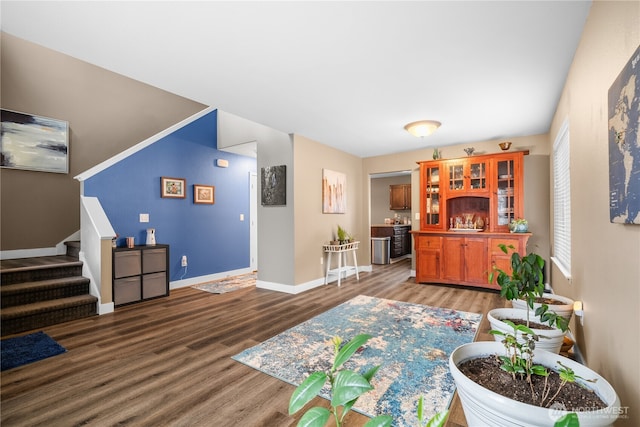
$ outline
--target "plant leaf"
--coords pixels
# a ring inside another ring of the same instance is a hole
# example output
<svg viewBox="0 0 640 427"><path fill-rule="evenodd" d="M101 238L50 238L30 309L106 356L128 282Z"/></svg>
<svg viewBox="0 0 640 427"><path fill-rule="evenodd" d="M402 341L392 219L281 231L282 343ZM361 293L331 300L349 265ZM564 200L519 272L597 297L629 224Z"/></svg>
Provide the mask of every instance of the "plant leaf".
<svg viewBox="0 0 640 427"><path fill-rule="evenodd" d="M430 419L426 425L426 427L442 427L445 423L449 414L449 410L444 410L444 411L437 413Z"/></svg>
<svg viewBox="0 0 640 427"><path fill-rule="evenodd" d="M323 372L314 372L299 385L291 396L289 404L289 415L293 414L302 408L317 395L324 385L327 378L327 375Z"/></svg>
<svg viewBox="0 0 640 427"><path fill-rule="evenodd" d="M417 415L418 419L420 422L420 426L422 426L423 412L423 405L424 397L421 395L418 401L417 410Z"/></svg>
<svg viewBox="0 0 640 427"><path fill-rule="evenodd" d="M580 426L578 417L576 413L569 413L565 415L556 420L554 427L578 427Z"/></svg>
<svg viewBox="0 0 640 427"><path fill-rule="evenodd" d="M327 408L319 407L314 407L310 409L302 416L297 425L299 427L323 427L329 419L331 413Z"/></svg>
<svg viewBox="0 0 640 427"><path fill-rule="evenodd" d="M331 405L335 407L345 404L355 399L374 388L363 376L355 372L348 370L338 372L334 381Z"/></svg>
<svg viewBox="0 0 640 427"><path fill-rule="evenodd" d="M334 372L344 363L363 345L369 340L372 336L368 334L359 334L342 347L338 353L335 357L334 363L332 369Z"/></svg>
<svg viewBox="0 0 640 427"><path fill-rule="evenodd" d="M393 422L393 418L391 416L387 415L380 415L368 421L364 426L365 427L387 427L391 426Z"/></svg>

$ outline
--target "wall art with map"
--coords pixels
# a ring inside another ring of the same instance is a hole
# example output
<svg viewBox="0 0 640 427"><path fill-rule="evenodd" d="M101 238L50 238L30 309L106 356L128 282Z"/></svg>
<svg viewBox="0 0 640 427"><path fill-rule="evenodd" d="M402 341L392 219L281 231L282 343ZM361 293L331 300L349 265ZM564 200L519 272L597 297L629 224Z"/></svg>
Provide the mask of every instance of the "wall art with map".
<svg viewBox="0 0 640 427"><path fill-rule="evenodd" d="M640 120L640 75L638 71L640 67L640 47L638 47L609 89L608 96L609 195L610 219L611 223L640 224L640 142L638 138L638 131Z"/></svg>

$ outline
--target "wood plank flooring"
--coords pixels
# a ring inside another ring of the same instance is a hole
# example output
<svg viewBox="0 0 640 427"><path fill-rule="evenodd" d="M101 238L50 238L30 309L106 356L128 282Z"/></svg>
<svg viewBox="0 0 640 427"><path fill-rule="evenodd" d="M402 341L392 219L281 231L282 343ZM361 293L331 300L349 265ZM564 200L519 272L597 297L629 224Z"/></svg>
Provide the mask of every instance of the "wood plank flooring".
<svg viewBox="0 0 640 427"><path fill-rule="evenodd" d="M189 288L174 289L169 297L119 308L113 313L44 328L45 332L69 350L65 354L1 373L1 425L6 426L244 426L295 426L299 417L287 415L288 401L295 387L231 360L231 356L331 308L359 294L480 313L484 314L477 340L491 340L486 314L489 309L506 305L497 293L458 287L416 284L409 276L410 260L390 265L375 266L372 273L361 273L359 283L353 277L343 281L341 289L332 284L296 295L252 288L220 295ZM448 423L450 427L467 425L456 397ZM369 419L353 412L347 419L346 426L361 426ZM313 404L327 406L325 399L317 398Z"/></svg>

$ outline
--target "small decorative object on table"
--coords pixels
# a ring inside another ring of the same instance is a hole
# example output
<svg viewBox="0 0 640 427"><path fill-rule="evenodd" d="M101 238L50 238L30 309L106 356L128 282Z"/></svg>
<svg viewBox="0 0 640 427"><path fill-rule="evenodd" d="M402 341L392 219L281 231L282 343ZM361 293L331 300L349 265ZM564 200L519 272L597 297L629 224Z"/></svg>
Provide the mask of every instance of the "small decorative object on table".
<svg viewBox="0 0 640 427"><path fill-rule="evenodd" d="M475 148L473 147L467 147L469 148L465 148L464 150L467 155L468 156L472 156L475 150Z"/></svg>
<svg viewBox="0 0 640 427"><path fill-rule="evenodd" d="M513 219L509 225L509 228L512 233L524 233L528 232L528 221L525 219Z"/></svg>
<svg viewBox="0 0 640 427"><path fill-rule="evenodd" d="M506 151L511 147L512 142L508 141L499 143L501 150Z"/></svg>

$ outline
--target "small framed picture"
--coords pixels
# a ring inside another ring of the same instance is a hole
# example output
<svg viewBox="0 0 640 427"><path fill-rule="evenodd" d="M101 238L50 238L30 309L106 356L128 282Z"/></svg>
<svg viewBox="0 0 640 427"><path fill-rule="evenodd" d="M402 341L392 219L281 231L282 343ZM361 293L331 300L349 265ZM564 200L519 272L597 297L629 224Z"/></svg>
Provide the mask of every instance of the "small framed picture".
<svg viewBox="0 0 640 427"><path fill-rule="evenodd" d="M186 196L185 190L186 186L186 180L181 178L161 177L161 198L185 198Z"/></svg>
<svg viewBox="0 0 640 427"><path fill-rule="evenodd" d="M199 204L214 204L214 193L215 187L213 186L196 184L193 186L194 192L194 203Z"/></svg>

